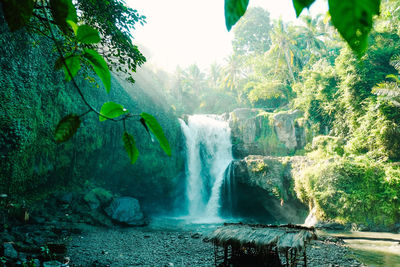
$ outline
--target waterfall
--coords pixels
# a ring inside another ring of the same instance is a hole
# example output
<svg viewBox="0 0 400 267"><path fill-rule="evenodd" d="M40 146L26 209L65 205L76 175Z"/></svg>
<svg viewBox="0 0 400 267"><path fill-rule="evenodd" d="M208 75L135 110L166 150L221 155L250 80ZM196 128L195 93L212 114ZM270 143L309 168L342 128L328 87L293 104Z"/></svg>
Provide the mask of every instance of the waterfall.
<svg viewBox="0 0 400 267"><path fill-rule="evenodd" d="M227 168L224 174L224 180L222 186L222 190L221 203L223 210L221 211L221 215L225 218L230 218L231 220L234 216L234 214L237 204L236 194L237 195L235 176L233 162L231 162Z"/></svg>
<svg viewBox="0 0 400 267"><path fill-rule="evenodd" d="M200 218L209 220L218 219L219 215L221 188L223 182L225 171L232 160L232 148L229 124L221 116L213 115L193 115L188 117L188 124L181 120L181 126L186 139L186 151L187 155L186 174L187 178L186 191L189 217L194 218Z"/></svg>

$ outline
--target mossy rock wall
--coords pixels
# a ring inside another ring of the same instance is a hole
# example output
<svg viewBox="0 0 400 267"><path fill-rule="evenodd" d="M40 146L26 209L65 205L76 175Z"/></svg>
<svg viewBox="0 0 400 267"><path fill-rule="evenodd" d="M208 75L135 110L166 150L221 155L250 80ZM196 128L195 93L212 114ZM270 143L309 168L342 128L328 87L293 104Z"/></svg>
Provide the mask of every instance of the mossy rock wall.
<svg viewBox="0 0 400 267"><path fill-rule="evenodd" d="M303 114L299 111L290 111L274 113L266 112L261 109L255 109L243 108L235 110L229 114L229 123L231 128L232 134L233 153L235 158L242 158L249 155L259 155L282 156L293 155L297 151L302 149L305 145L305 130L303 124L298 123Z"/></svg>
<svg viewBox="0 0 400 267"><path fill-rule="evenodd" d="M303 204L298 200L294 191L294 180L291 174L291 167L292 161L296 161L300 157L282 157L260 156L251 155L239 160L232 161L232 170L230 180L231 189L226 191L233 192L235 207L235 215L239 217L245 217L256 218L265 223L303 223L307 215L307 206ZM224 188L228 185L224 184Z"/></svg>
<svg viewBox="0 0 400 267"><path fill-rule="evenodd" d="M29 35L22 30L10 34L3 18L0 14L0 170L0 193L6 193L13 197L35 198L58 188L84 185L86 180L106 186L124 194L132 195L148 203L158 200L159 204L175 198L177 185L184 169L183 141L178 121L167 106L160 101L156 102L138 85L133 85L113 75L111 93L107 94L104 89L78 75L77 82L89 102L98 110L105 101L119 102L134 113L146 112L152 114L158 119L164 130L173 150L172 157L166 156L157 143L150 140L148 134L137 120L127 122L127 130L134 135L140 154L139 160L135 164L131 165L122 145L122 123L100 122L95 114L91 113L85 116L78 132L70 141L60 144L55 143L53 137L55 126L62 117L71 113L82 114L88 110L71 84L64 81L63 72L54 71L54 63L57 58L50 42L42 38Z"/></svg>

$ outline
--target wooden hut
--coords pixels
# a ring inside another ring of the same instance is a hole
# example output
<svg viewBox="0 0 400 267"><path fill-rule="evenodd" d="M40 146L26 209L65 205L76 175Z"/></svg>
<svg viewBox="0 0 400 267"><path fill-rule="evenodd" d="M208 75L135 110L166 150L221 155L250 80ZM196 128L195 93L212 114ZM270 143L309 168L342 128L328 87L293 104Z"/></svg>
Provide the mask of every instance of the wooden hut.
<svg viewBox="0 0 400 267"><path fill-rule="evenodd" d="M217 229L209 235L208 240L214 243L215 266L224 267L233 267L244 266L248 267L255 266L259 267L268 266L307 266L306 246L312 239L316 239L315 229L306 227L291 225L251 225L239 223L237 224L225 224Z"/></svg>

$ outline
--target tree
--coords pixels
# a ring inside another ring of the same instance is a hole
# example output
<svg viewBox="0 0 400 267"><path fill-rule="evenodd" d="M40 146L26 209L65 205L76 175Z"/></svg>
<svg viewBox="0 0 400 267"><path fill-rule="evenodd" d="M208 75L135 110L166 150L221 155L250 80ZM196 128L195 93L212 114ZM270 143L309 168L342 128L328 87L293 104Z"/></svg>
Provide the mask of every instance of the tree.
<svg viewBox="0 0 400 267"><path fill-rule="evenodd" d="M275 71L276 73L277 69L282 67L282 63L286 65L289 76L292 81L296 83L296 79L294 73L294 66L301 66L301 51L297 46L297 42L293 35L293 33L289 27L282 22L280 19L276 24L271 34L272 45L268 53L271 55L273 55L276 61Z"/></svg>
<svg viewBox="0 0 400 267"><path fill-rule="evenodd" d="M392 74L390 74L386 77L392 79L392 81L387 81L377 84L378 85L373 88L373 93L377 95L382 97L384 99L389 101L394 105L398 107L400 107L400 80L398 75ZM398 72L399 75L400 73L400 55L395 55L391 61L391 63Z"/></svg>
<svg viewBox="0 0 400 267"><path fill-rule="evenodd" d="M136 114L131 113L121 105L113 102L104 103L100 111L96 110L87 100L74 78L82 67L95 72L102 82L107 92L111 90L111 75L106 60L96 51L100 50L111 63L126 64L126 69L117 66L117 69L125 72L129 69L135 71L137 65L141 65L145 59L133 44L129 31L137 22L144 23L144 17L138 15L136 11L125 6L123 1L119 0L96 1L86 0L77 1L78 10L71 0L24 0L20 1L10 0L0 0L2 6L5 19L11 31L15 31L25 27L28 32L38 34L52 40L59 57L55 64L55 68L64 70L66 81L71 81L83 101L89 110L80 115L70 114L61 119L56 128L54 136L56 142L64 142L71 138L77 131L81 124L81 118L91 112L97 113L100 121L110 120L116 122L122 122L124 129L122 140L132 164L137 160L139 153L135 145L135 141L132 135L127 132L125 124L128 119L138 117L147 131L156 137L166 154L171 155L171 149L159 123L152 115L146 113Z"/></svg>
<svg viewBox="0 0 400 267"><path fill-rule="evenodd" d="M335 0L328 0L329 10L332 23L349 45L354 52L359 56L363 55L367 49L368 39L368 35L372 28L374 16L380 14L380 0L351 1ZM245 13L249 2L249 0L225 0L225 20L228 31L230 30ZM298 17L305 8L309 8L316 0L293 0L293 4Z"/></svg>
<svg viewBox="0 0 400 267"><path fill-rule="evenodd" d="M240 21L239 21L234 29L234 38L232 42L234 52L240 55L255 53L256 54L261 54L267 51L271 44L270 31L272 30L272 26L270 20L270 15L268 11L262 8L258 7L249 9Z"/></svg>
<svg viewBox="0 0 400 267"><path fill-rule="evenodd" d="M224 69L224 73L225 73L224 77L224 81L225 85L230 90L235 92L238 87L238 82L240 78L242 73L241 70L241 63L240 58L238 55L232 54L225 59L226 61L226 65Z"/></svg>

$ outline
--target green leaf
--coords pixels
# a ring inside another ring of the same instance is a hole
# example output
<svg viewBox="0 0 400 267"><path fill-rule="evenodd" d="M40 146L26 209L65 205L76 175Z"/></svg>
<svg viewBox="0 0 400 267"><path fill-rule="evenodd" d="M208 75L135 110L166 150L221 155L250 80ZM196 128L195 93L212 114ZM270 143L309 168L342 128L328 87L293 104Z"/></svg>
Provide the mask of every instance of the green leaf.
<svg viewBox="0 0 400 267"><path fill-rule="evenodd" d="M76 9L72 2L72 0L50 0L50 6L51 10L54 20L63 32L66 32L67 30L68 25L67 21L69 20L75 22L73 23L77 23L77 16Z"/></svg>
<svg viewBox="0 0 400 267"><path fill-rule="evenodd" d="M58 124L56 128L54 136L56 142L61 143L59 142L64 142L68 140L76 133L78 128L80 127L81 121L79 116L75 114L70 114L63 118Z"/></svg>
<svg viewBox="0 0 400 267"><path fill-rule="evenodd" d="M293 0L293 4L296 12L296 16L299 17L304 8L309 8L314 1L315 3L315 0Z"/></svg>
<svg viewBox="0 0 400 267"><path fill-rule="evenodd" d="M125 131L122 138L123 139L124 147L127 152L130 159L131 164L134 164L138 158L139 154L139 152L135 144L135 141L132 135Z"/></svg>
<svg viewBox="0 0 400 267"><path fill-rule="evenodd" d="M368 35L372 28L373 24L373 16L379 14L379 10L380 0L329 0L329 11L331 16L331 20L333 24L355 53L359 56L363 55L368 45Z"/></svg>
<svg viewBox="0 0 400 267"><path fill-rule="evenodd" d="M229 31L244 14L247 8L249 1L250 0L225 0L225 20L226 26L228 30Z"/></svg>
<svg viewBox="0 0 400 267"><path fill-rule="evenodd" d="M91 44L100 42L101 38L100 40L99 32L95 29L87 25L82 25L78 27L77 34L77 40L82 43L87 44Z"/></svg>
<svg viewBox="0 0 400 267"><path fill-rule="evenodd" d="M68 20L66 21L68 25L72 28L75 35L77 35L78 27L78 26L74 21L66 19Z"/></svg>
<svg viewBox="0 0 400 267"><path fill-rule="evenodd" d="M56 62L55 65L55 69L63 69L65 74L65 79L66 81L70 81L72 78L76 76L81 67L80 62L80 56L76 55L70 55L66 57L65 58L65 63L67 66L72 75L72 77L70 76L68 71L65 65L63 64L61 56Z"/></svg>
<svg viewBox="0 0 400 267"><path fill-rule="evenodd" d="M101 108L100 113L100 114L105 116L106 117L100 116L99 115L99 120L101 121L105 121L108 119L116 118L117 117L130 112L121 105L114 102L106 102L106 104L105 102Z"/></svg>
<svg viewBox="0 0 400 267"><path fill-rule="evenodd" d="M86 52L82 55L87 59L92 66L94 70L99 77L102 81L104 85L107 92L108 94L111 88L111 75L106 62L105 61L102 56L95 51L91 49L85 49L84 52Z"/></svg>
<svg viewBox="0 0 400 267"><path fill-rule="evenodd" d="M159 142L161 147L168 156L171 156L171 149L168 141L162 129L162 128L158 122L152 115L145 113L141 113L140 115L141 117L144 121L147 126L146 130L148 131L150 130L152 134L156 137Z"/></svg>
<svg viewBox="0 0 400 267"><path fill-rule="evenodd" d="M29 22L33 12L34 2L33 0L0 0L2 4L5 19L11 31L17 30L25 26Z"/></svg>
<svg viewBox="0 0 400 267"><path fill-rule="evenodd" d="M389 78L400 84L400 80L398 76L393 74L389 74L385 77L388 78Z"/></svg>

